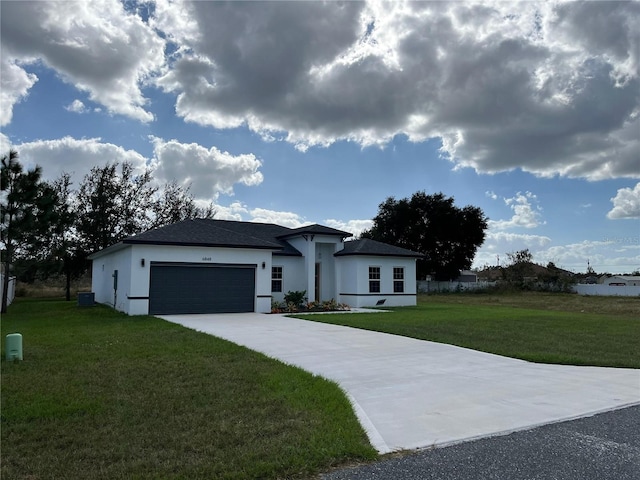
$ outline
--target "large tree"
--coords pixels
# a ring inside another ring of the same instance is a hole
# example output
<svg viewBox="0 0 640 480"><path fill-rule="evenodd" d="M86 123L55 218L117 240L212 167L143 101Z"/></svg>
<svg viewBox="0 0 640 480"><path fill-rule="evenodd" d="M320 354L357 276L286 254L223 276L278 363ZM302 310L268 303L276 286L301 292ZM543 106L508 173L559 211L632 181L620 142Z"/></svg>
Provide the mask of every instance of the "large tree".
<svg viewBox="0 0 640 480"><path fill-rule="evenodd" d="M38 165L33 169L25 172L18 159L18 153L12 149L8 155L4 155L1 160L0 189L3 193L0 208L2 215L1 240L4 247L4 277L2 299L0 309L1 313L6 313L8 300L8 291L10 267L16 255L26 258L42 259L48 243L48 236L51 226L58 224L58 214L56 207L58 201L56 193L50 186L41 181L41 169Z"/></svg>
<svg viewBox="0 0 640 480"><path fill-rule="evenodd" d="M125 161L121 164L116 162L100 167L94 167L85 177L76 194L77 230L81 247L88 254L105 248L127 237L148 229L152 224L152 212L157 188L152 185L151 171L147 170L136 176L133 165Z"/></svg>
<svg viewBox="0 0 640 480"><path fill-rule="evenodd" d="M152 227L154 228L178 222L186 219L199 218L214 218L216 211L214 206L211 202L206 206L199 206L190 191L190 186L184 187L180 185L175 180L166 184L153 204L153 214Z"/></svg>
<svg viewBox="0 0 640 480"><path fill-rule="evenodd" d="M55 269L51 273L59 274L63 273L65 277L65 295L67 301L71 300L71 278L81 276L86 270L86 259L79 247L75 225L77 221L77 213L74 207L74 194L69 173L63 173L58 179L51 183L51 186L56 193L57 200L56 209L58 213L58 223L50 229L49 257Z"/></svg>
<svg viewBox="0 0 640 480"><path fill-rule="evenodd" d="M397 200L392 196L379 205L378 213L374 219L372 228L362 233L362 238L369 238L403 247L424 254L425 258L418 261L418 273L419 279L431 274L437 280L448 280L456 278L461 270L470 268L477 249L484 243L487 219L480 208L472 206L456 207L453 198L440 193L428 195L424 192L416 192L411 197Z"/></svg>

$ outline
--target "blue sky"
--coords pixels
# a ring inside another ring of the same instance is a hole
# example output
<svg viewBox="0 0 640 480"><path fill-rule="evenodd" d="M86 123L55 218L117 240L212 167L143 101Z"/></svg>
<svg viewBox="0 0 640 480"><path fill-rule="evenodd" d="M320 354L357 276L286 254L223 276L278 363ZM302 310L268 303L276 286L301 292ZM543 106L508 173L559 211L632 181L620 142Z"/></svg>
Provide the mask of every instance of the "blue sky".
<svg viewBox="0 0 640 480"><path fill-rule="evenodd" d="M1 150L17 149L25 165L40 164L47 180L68 171L77 185L92 166L127 160L139 169L152 168L158 185L175 180L187 186L200 202L215 202L218 218L270 222L293 227L317 222L357 233L370 226L379 204L389 197L403 198L422 190L454 197L457 205L479 205L490 219L486 242L479 251L473 266L504 264L507 253L529 248L535 260L584 273L588 262L598 272L624 273L640 269L640 2L328 2L209 2L96 0L91 2L1 2Z"/></svg>

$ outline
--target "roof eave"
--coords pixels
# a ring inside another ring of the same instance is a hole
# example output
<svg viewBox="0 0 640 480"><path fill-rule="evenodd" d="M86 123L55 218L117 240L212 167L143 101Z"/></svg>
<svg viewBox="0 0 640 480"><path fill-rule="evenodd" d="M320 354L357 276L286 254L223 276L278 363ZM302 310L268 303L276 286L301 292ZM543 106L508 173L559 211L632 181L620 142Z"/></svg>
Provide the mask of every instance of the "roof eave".
<svg viewBox="0 0 640 480"><path fill-rule="evenodd" d="M169 241L147 240L136 240L131 239L125 240L122 243L134 245L145 245L168 246L180 246L203 247L217 248L252 249L272 250L276 251L283 250L283 247L278 245L247 245L229 244L205 242L191 242Z"/></svg>

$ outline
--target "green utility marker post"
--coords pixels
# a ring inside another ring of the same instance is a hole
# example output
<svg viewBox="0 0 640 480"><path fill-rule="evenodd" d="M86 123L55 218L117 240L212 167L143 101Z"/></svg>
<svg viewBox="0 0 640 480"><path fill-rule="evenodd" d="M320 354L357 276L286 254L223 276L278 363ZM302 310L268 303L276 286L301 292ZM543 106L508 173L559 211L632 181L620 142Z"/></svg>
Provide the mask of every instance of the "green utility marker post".
<svg viewBox="0 0 640 480"><path fill-rule="evenodd" d="M6 360L8 361L23 360L23 356L22 335L18 333L13 333L6 336L5 350L6 354Z"/></svg>

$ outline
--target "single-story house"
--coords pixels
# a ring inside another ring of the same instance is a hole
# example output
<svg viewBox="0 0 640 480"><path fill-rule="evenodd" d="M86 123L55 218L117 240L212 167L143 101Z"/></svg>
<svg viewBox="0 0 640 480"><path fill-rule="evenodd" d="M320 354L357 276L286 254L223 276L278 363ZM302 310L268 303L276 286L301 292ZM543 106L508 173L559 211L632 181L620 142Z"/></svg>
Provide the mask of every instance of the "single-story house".
<svg viewBox="0 0 640 480"><path fill-rule="evenodd" d="M640 276L626 275L617 275L615 276L611 276L604 279L602 283L606 285L615 286L640 286Z"/></svg>
<svg viewBox="0 0 640 480"><path fill-rule="evenodd" d="M423 255L409 250L368 239L345 241L351 233L316 224L294 229L272 224L194 218L135 235L92 255L92 288L96 302L108 304L130 315L151 314L257 312L270 312L272 301L282 301L288 291L305 291L309 301L333 300L355 307L382 305L399 306L416 305L416 260Z"/></svg>

